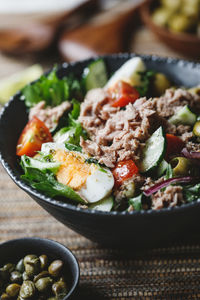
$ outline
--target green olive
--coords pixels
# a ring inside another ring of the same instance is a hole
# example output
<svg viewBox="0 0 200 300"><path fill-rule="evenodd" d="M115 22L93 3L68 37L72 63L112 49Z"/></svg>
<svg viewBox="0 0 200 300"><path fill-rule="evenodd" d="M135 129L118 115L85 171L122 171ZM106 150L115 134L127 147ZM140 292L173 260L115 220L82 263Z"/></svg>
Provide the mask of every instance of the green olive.
<svg viewBox="0 0 200 300"><path fill-rule="evenodd" d="M159 96L163 95L166 89L170 88L171 84L170 82L164 74L160 73L156 73L154 77L153 86L153 92L155 96Z"/></svg>
<svg viewBox="0 0 200 300"><path fill-rule="evenodd" d="M168 21L171 16L171 11L165 8L158 8L153 12L152 16L152 20L156 25L160 26L164 26L164 27L166 26Z"/></svg>
<svg viewBox="0 0 200 300"><path fill-rule="evenodd" d="M47 255L43 255L39 256L41 267L41 269L46 269L48 265L48 259Z"/></svg>
<svg viewBox="0 0 200 300"><path fill-rule="evenodd" d="M198 86L196 86L188 89L188 92L195 94L200 95L200 85Z"/></svg>
<svg viewBox="0 0 200 300"><path fill-rule="evenodd" d="M22 281L22 274L18 271L13 271L12 273L11 271L10 277L10 281L13 283L21 283Z"/></svg>
<svg viewBox="0 0 200 300"><path fill-rule="evenodd" d="M20 272L21 273L23 273L25 270L24 263L24 259L22 259L24 258L20 259L16 265L16 270Z"/></svg>
<svg viewBox="0 0 200 300"><path fill-rule="evenodd" d="M170 10L174 12L178 11L181 7L182 3L182 0L162 0L161 3L163 6Z"/></svg>
<svg viewBox="0 0 200 300"><path fill-rule="evenodd" d="M200 137L200 121L198 121L194 124L193 131L194 135L198 137Z"/></svg>
<svg viewBox="0 0 200 300"><path fill-rule="evenodd" d="M60 260L56 260L54 261L53 261L50 265L48 269L50 275L52 275L54 277L60 276L59 275L63 266L63 262Z"/></svg>
<svg viewBox="0 0 200 300"><path fill-rule="evenodd" d="M24 281L20 289L20 297L25 298L23 299L27 299L30 298L34 296L36 291L34 283L31 281Z"/></svg>
<svg viewBox="0 0 200 300"><path fill-rule="evenodd" d="M189 0L191 1L186 0L182 0L183 2L181 9L181 12L186 16L187 16L198 19L199 11L199 0Z"/></svg>
<svg viewBox="0 0 200 300"><path fill-rule="evenodd" d="M173 32L179 33L188 32L191 30L194 25L194 23L192 19L187 17L187 16L180 14L174 14L170 19L168 25L169 29Z"/></svg>
<svg viewBox="0 0 200 300"><path fill-rule="evenodd" d="M15 283L8 285L6 289L6 293L11 297L15 297L18 296L20 289L21 286L19 284Z"/></svg>
<svg viewBox="0 0 200 300"><path fill-rule="evenodd" d="M172 166L173 170L173 174L176 176L182 176L189 175L190 173L191 167L192 165L190 159L188 159L184 157L176 157L171 160L170 163Z"/></svg>
<svg viewBox="0 0 200 300"><path fill-rule="evenodd" d="M48 277L46 277L38 279L35 283L35 285L38 291L43 293L47 291L51 288L53 282L52 278Z"/></svg>
<svg viewBox="0 0 200 300"><path fill-rule="evenodd" d="M37 275L35 276L33 282L34 280L34 283L41 278L48 277L49 277L49 272L47 271L43 271L41 272Z"/></svg>
<svg viewBox="0 0 200 300"><path fill-rule="evenodd" d="M57 297L51 297L46 300L58 300Z"/></svg>
<svg viewBox="0 0 200 300"><path fill-rule="evenodd" d="M65 281L60 280L56 282L52 285L52 290L55 295L55 296L60 297L62 296L63 298L67 293L67 286L65 282Z"/></svg>

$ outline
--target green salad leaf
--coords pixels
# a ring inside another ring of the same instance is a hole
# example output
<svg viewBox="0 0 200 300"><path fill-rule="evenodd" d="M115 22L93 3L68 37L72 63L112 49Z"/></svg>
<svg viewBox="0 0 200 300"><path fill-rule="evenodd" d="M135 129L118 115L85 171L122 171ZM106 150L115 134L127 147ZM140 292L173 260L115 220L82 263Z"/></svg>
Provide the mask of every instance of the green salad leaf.
<svg viewBox="0 0 200 300"><path fill-rule="evenodd" d="M131 198L129 200L129 205L130 205L135 209L133 210L140 211L142 208L142 200L143 194L138 195L137 197Z"/></svg>
<svg viewBox="0 0 200 300"><path fill-rule="evenodd" d="M78 80L72 76L66 77L59 79L56 73L58 70L54 69L46 76L42 75L39 80L32 84L25 86L22 90L22 95L23 95L22 99L24 99L26 106L31 108L38 103L43 100L45 101L47 106L51 106L52 107L56 106L60 104L64 101L69 100L75 97L80 98L83 96L82 87Z"/></svg>
<svg viewBox="0 0 200 300"><path fill-rule="evenodd" d="M71 111L68 115L66 121L65 119L65 124L67 124L67 126L60 129L54 136L54 140L55 142L59 142L66 143L74 145L79 146L80 142L80 138L81 136L85 139L87 139L87 133L83 128L79 122L77 120L79 116L80 112L80 102L76 101L78 100L73 99L72 101L73 107Z"/></svg>
<svg viewBox="0 0 200 300"><path fill-rule="evenodd" d="M136 87L136 88L139 93L141 97L148 96L149 94L152 82L156 73L155 71L151 70L146 70L148 71L138 72L139 76L140 74L141 82L141 86Z"/></svg>
<svg viewBox="0 0 200 300"><path fill-rule="evenodd" d="M200 199L200 183L198 183L198 184L186 186L183 187L183 193L184 197L188 203L189 202L195 201L199 199Z"/></svg>
<svg viewBox="0 0 200 300"><path fill-rule="evenodd" d="M21 159L21 165L24 170L25 174L21 176L22 179L34 188L50 197L61 196L72 200L79 203L86 203L73 189L66 185L61 184L56 180L55 173L59 167L59 163L47 162L42 162L38 160L28 157L25 154Z"/></svg>

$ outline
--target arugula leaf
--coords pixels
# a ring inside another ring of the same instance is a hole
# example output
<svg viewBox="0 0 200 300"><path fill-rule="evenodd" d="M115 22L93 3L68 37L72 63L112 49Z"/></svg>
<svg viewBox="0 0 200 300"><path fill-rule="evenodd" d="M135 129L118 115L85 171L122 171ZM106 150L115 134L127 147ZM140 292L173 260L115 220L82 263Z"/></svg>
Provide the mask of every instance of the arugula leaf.
<svg viewBox="0 0 200 300"><path fill-rule="evenodd" d="M129 200L129 205L130 205L135 209L133 210L140 211L142 208L142 200L143 194L138 195L137 197L131 198Z"/></svg>
<svg viewBox="0 0 200 300"><path fill-rule="evenodd" d="M52 107L56 106L60 104L64 101L71 99L77 95L83 95L81 84L75 78L71 76L60 79L58 78L56 73L57 69L53 69L47 76L42 75L38 81L32 84L25 86L22 90L23 97L21 98L24 100L27 107L32 107L39 102L43 100L45 101L47 106L51 106Z"/></svg>
<svg viewBox="0 0 200 300"><path fill-rule="evenodd" d="M82 152L82 148L79 146L74 145L69 143L65 143L65 146L68 150L73 151Z"/></svg>
<svg viewBox="0 0 200 300"><path fill-rule="evenodd" d="M183 194L186 201L189 202L195 201L199 199L200 199L200 183L196 184L192 186L190 185L188 186L184 186L183 189Z"/></svg>
<svg viewBox="0 0 200 300"><path fill-rule="evenodd" d="M141 84L142 82L141 86L137 86L135 87L139 93L141 97L148 96L148 94L149 94L152 82L156 73L155 71L151 70L146 70L148 71L138 72L139 76L140 74L141 80Z"/></svg>
<svg viewBox="0 0 200 300"><path fill-rule="evenodd" d="M35 159L31 158L31 159L28 157L24 155L21 160L21 164L24 170L25 174L20 177L31 186L34 188L50 197L61 196L75 201L81 203L85 203L85 202L73 189L66 185L64 185L58 182L55 177L54 173L57 172L55 168L51 169L52 163L45 163L46 165L39 168L38 167L37 162L41 163L40 161L34 162ZM49 165L49 168L46 166Z"/></svg>

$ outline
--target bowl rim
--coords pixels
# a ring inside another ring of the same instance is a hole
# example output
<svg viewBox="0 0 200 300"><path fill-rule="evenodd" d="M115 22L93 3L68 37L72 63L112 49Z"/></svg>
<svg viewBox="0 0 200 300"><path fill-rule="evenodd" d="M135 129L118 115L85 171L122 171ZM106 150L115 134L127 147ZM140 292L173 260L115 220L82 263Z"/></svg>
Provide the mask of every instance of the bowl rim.
<svg viewBox="0 0 200 300"><path fill-rule="evenodd" d="M150 6L152 5L153 1L154 0L147 0L141 5L140 9L140 13L142 17L142 19L147 26L152 28L152 30L160 31L158 32L167 38L171 39L175 39L180 42L191 43L200 43L200 37L196 36L198 35L187 33L178 33L172 32L166 28L162 26L160 26L154 23L151 17L151 12L150 14L151 9Z"/></svg>
<svg viewBox="0 0 200 300"><path fill-rule="evenodd" d="M127 217L131 218L134 216L139 216L144 217L148 215L156 216L161 214L174 214L179 212L183 212L189 208L198 207L200 202L200 197L198 200L188 203L183 204L179 206L163 208L158 210L149 209L151 210L131 211L132 212L124 211L120 212L116 211L112 211L108 212L92 209L87 208L83 208L75 204L68 203L63 201L54 199L43 194L38 191L27 184L17 176L17 172L11 168L6 159L3 155L0 148L0 161L2 165L15 184L31 196L33 196L35 200L38 198L43 202L47 203L51 206L71 211L88 215L92 215L108 217L113 217L117 216L122 218ZM163 57L156 55L149 55L134 53L122 52L124 53L119 53L100 55L94 56L87 59L73 62L69 63L65 62L59 65L58 66L58 72L63 69L67 69L69 67L73 68L75 66L79 65L86 64L94 60L99 58L106 59L129 59L138 56L145 60L148 60L162 63L175 65L179 65L183 67L186 65L193 69L199 67L200 70L200 62L194 62L190 60L168 57ZM15 100L15 98L21 95L20 91L13 95L10 99L3 107L0 113L0 123L10 106ZM52 69L45 73L48 74Z"/></svg>
<svg viewBox="0 0 200 300"><path fill-rule="evenodd" d="M70 265L73 265L75 268L75 272L74 279L72 282L72 287L63 299L64 300L66 300L74 293L78 286L80 277L80 269L78 261L76 257L70 249L61 243L51 239L38 237L34 236L36 237L25 237L13 239L8 240L1 243L0 244L0 248L6 246L12 246L13 243L23 242L28 243L32 241L43 242L41 243L46 243L50 244L50 248L52 245L59 248L63 249L66 254L70 259Z"/></svg>

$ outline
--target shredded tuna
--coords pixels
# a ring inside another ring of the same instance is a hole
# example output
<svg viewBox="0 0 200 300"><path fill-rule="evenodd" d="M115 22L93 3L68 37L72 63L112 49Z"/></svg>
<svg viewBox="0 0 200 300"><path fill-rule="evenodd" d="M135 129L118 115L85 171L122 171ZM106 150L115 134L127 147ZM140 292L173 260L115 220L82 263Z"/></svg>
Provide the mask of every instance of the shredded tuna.
<svg viewBox="0 0 200 300"><path fill-rule="evenodd" d="M90 154L96 157L100 163L104 164L108 167L113 168L118 161L126 160L130 158L137 162L139 159L139 153L142 147L142 143L146 141L155 127L151 125L155 124L159 127L159 118L157 118L158 122L155 122L156 116L153 103L152 101L147 101L146 98L139 98L134 104L130 104L126 106L125 110L120 110L111 106L108 102L106 93L101 89L95 89L88 93L85 100L81 106L81 110L79 120L89 134L91 140L85 141L81 138L81 145L85 152Z"/></svg>
<svg viewBox="0 0 200 300"><path fill-rule="evenodd" d="M167 89L165 93L162 97L156 98L153 100L157 111L160 116L169 118L170 117L175 113L182 107L188 104L191 108L195 108L196 113L200 112L200 96L183 89Z"/></svg>
<svg viewBox="0 0 200 300"><path fill-rule="evenodd" d="M67 112L71 106L71 104L67 101L63 102L59 105L55 107L51 108L52 107L45 107L45 101L41 101L30 110L29 115L29 120L33 118L35 116L45 123L45 124L50 130L50 131L54 130L57 125L60 118L66 110Z"/></svg>
<svg viewBox="0 0 200 300"><path fill-rule="evenodd" d="M179 205L184 202L182 190L182 187L180 186L173 186L171 185L167 187L166 188L163 192L163 190L159 190L156 194L153 195L152 200L152 209L156 209L154 210L160 209L164 207L173 207Z"/></svg>

